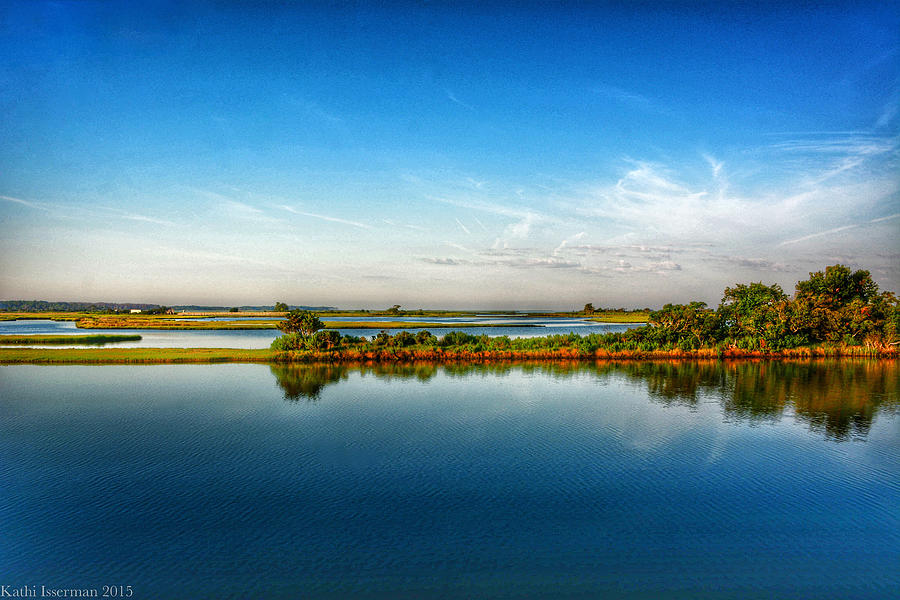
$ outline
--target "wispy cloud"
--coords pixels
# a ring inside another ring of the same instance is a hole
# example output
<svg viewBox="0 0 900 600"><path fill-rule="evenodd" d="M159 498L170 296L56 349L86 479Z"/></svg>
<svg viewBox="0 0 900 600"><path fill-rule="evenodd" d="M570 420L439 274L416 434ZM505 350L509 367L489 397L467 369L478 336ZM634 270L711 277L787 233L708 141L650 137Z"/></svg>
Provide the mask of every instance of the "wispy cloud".
<svg viewBox="0 0 900 600"><path fill-rule="evenodd" d="M248 256L228 254L212 251L154 245L144 248L143 253L149 256L163 257L180 260L187 260L218 265L238 265L277 271L285 271L285 266L274 263L260 260Z"/></svg>
<svg viewBox="0 0 900 600"><path fill-rule="evenodd" d="M870 132L808 132L804 134L796 133L788 139L769 145L766 149L771 152L800 153L811 155L835 155L839 158L864 157L873 156L886 153L895 149L897 145L897 140L881 135L877 135Z"/></svg>
<svg viewBox="0 0 900 600"><path fill-rule="evenodd" d="M864 133L804 132L742 151L707 151L661 161L622 159L622 172L612 180L587 181L545 180L529 183L492 181L490 190L480 190L455 178L442 185L431 184L426 198L449 205L498 216L506 219L490 247L474 247L467 256L442 256L439 252L424 262L451 267L520 268L570 268L585 275L648 282L655 273L677 278L684 289L732 282L733 273L770 274L781 284L842 252L871 256L871 249L888 245L886 222L895 217L900 181L893 175L898 156L898 139ZM862 236L863 226L870 226L874 236ZM877 270L884 260L874 259L871 267ZM416 185L427 187L428 178L421 178ZM468 226L461 231L472 233L476 227ZM825 241L834 233L834 244Z"/></svg>
<svg viewBox="0 0 900 600"><path fill-rule="evenodd" d="M122 219L172 227L176 226L176 223L170 220L163 219L153 216L129 212L120 208L105 206L94 207L99 210L114 214Z"/></svg>
<svg viewBox="0 0 900 600"><path fill-rule="evenodd" d="M703 157L711 167L713 176L714 178L718 178L721 174L724 163L716 159L712 156L708 154L703 154Z"/></svg>
<svg viewBox="0 0 900 600"><path fill-rule="evenodd" d="M174 226L177 224L172 221L157 218L144 215L136 214L126 214L122 215L123 219L146 222L159 225L170 226Z"/></svg>
<svg viewBox="0 0 900 600"><path fill-rule="evenodd" d="M46 207L39 203L28 201L18 198L4 195L0 195L0 199L13 203L19 204L33 209L41 210L45 211L49 211L49 208Z"/></svg>
<svg viewBox="0 0 900 600"><path fill-rule="evenodd" d="M224 215L234 220L247 221L259 224L262 226L279 227L284 225L285 221L270 214L258 207L231 199L226 199L219 204L219 210Z"/></svg>
<svg viewBox="0 0 900 600"><path fill-rule="evenodd" d="M621 273L636 272L650 272L660 274L671 271L678 271L682 270L681 265L672 261L655 261L640 265L636 265L624 260L620 260L614 270Z"/></svg>
<svg viewBox="0 0 900 600"><path fill-rule="evenodd" d="M471 111L476 110L475 107L469 104L462 101L449 89L445 89L445 93L447 98L454 103L467 109Z"/></svg>
<svg viewBox="0 0 900 600"><path fill-rule="evenodd" d="M468 227L465 226L459 219L460 218L455 218L455 220L458 225L467 235L471 235L471 232Z"/></svg>
<svg viewBox="0 0 900 600"><path fill-rule="evenodd" d="M314 213L300 211L290 206L285 205L281 205L280 208L297 215L303 216L346 225L369 230L373 228L371 226L360 222L348 220L336 217Z"/></svg>
<svg viewBox="0 0 900 600"><path fill-rule="evenodd" d="M811 234L794 239L781 242L778 246L782 246L794 244L812 239L837 233L858 227L861 225L855 224L842 226Z"/></svg>
<svg viewBox="0 0 900 600"><path fill-rule="evenodd" d="M195 194L214 201L216 213L234 220L251 221L258 224L277 227L285 225L283 220L272 215L258 206L239 201L230 196L211 190L193 187L186 188ZM242 191L231 186L230 190L243 197L253 197L257 195L247 191Z"/></svg>
<svg viewBox="0 0 900 600"><path fill-rule="evenodd" d="M900 103L897 98L895 98L885 104L875 124L875 129L882 129L888 126L892 122L893 122L898 113L898 110Z"/></svg>
<svg viewBox="0 0 900 600"><path fill-rule="evenodd" d="M229 197L213 191L201 188L189 186L186 189L196 194L204 197L208 199L213 200L220 202L227 202L232 200Z"/></svg>
<svg viewBox="0 0 900 600"><path fill-rule="evenodd" d="M448 241L444 241L443 244L461 251L472 254L473 250L462 245L457 243Z"/></svg>
<svg viewBox="0 0 900 600"><path fill-rule="evenodd" d="M403 228L426 232L430 230L425 227L420 226L406 223L399 223L390 219L382 219L382 222L390 226Z"/></svg>
<svg viewBox="0 0 900 600"><path fill-rule="evenodd" d="M284 98L287 104L295 109L303 115L316 120L332 124L342 124L344 120L332 111L325 108L319 103L306 98L285 95Z"/></svg>
<svg viewBox="0 0 900 600"><path fill-rule="evenodd" d="M593 88L594 92L605 97L613 99L623 104L634 106L646 109L654 107L654 103L646 96L642 94L624 89L616 86L604 84L596 84Z"/></svg>
<svg viewBox="0 0 900 600"><path fill-rule="evenodd" d="M468 266L481 268L490 267L497 267L517 269L577 269L581 267L580 263L551 257L497 257L493 258L485 257L477 259L463 259L447 257L426 257L419 260L431 264L449 266Z"/></svg>
<svg viewBox="0 0 900 600"><path fill-rule="evenodd" d="M900 213L895 213L884 217L876 218L869 221L871 223L876 223L894 219L899 218L900 218Z"/></svg>
<svg viewBox="0 0 900 600"><path fill-rule="evenodd" d="M900 218L900 213L896 213L891 215L872 219L862 223L850 224L833 228L803 236L798 238L784 241L777 245L784 246L798 243L813 239L838 233L852 229L863 227L870 224L880 223L898 218Z"/></svg>
<svg viewBox="0 0 900 600"><path fill-rule="evenodd" d="M248 215L259 215L263 214L263 210L244 203L229 199L228 199L223 202L223 207L230 212Z"/></svg>
<svg viewBox="0 0 900 600"><path fill-rule="evenodd" d="M514 218L522 218L529 213L527 210L517 208L494 202L488 201L475 200L470 198L461 198L449 196L444 196L426 195L425 197L430 200L463 208L472 209Z"/></svg>
<svg viewBox="0 0 900 600"><path fill-rule="evenodd" d="M777 272L790 272L795 269L792 265L779 261L762 258L756 258L715 254L711 254L701 260L703 260L756 271Z"/></svg>

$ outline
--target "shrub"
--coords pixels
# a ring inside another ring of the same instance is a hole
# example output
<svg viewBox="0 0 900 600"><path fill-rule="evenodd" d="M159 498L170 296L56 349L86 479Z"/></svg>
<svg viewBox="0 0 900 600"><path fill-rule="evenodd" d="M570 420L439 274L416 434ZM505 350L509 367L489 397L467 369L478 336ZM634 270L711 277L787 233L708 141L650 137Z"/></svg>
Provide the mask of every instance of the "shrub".
<svg viewBox="0 0 900 600"><path fill-rule="evenodd" d="M277 351L298 351L306 348L306 341L305 337L298 333L291 333L279 337L274 340L270 346L270 349Z"/></svg>

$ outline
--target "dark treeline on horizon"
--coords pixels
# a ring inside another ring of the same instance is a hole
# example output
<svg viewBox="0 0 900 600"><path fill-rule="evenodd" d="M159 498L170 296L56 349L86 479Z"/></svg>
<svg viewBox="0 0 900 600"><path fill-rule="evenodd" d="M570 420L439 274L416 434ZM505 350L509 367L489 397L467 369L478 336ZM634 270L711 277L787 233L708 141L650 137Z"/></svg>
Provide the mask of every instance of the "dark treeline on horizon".
<svg viewBox="0 0 900 600"><path fill-rule="evenodd" d="M262 312L275 310L273 305L250 306L246 305L230 307L226 306L176 305L166 307L158 304L119 302L86 302L64 301L24 300L0 300L0 311L10 312L111 312L138 309L145 311L163 308L169 308L176 310L223 312L236 308L242 311L253 311ZM334 306L300 306L290 305L291 309L322 311L336 310Z"/></svg>
<svg viewBox="0 0 900 600"><path fill-rule="evenodd" d="M58 301L28 300L1 300L0 305L0 310L8 312L106 312L136 309L145 310L152 310L160 307L160 305L143 303L86 302Z"/></svg>

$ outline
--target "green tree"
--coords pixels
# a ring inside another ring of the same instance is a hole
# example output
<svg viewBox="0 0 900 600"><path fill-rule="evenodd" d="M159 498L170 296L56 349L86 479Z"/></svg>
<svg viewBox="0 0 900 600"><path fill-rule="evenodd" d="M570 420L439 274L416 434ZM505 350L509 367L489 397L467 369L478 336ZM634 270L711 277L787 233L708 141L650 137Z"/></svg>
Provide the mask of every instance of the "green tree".
<svg viewBox="0 0 900 600"><path fill-rule="evenodd" d="M400 305L393 305L391 308L386 311L388 314L397 315L401 314Z"/></svg>
<svg viewBox="0 0 900 600"><path fill-rule="evenodd" d="M696 301L686 305L680 304L667 304L660 310L651 312L649 321L653 328L653 337L663 344L673 344L686 349L714 345L720 336L721 324L719 316L715 311L708 309L705 303Z"/></svg>
<svg viewBox="0 0 900 600"><path fill-rule="evenodd" d="M310 337L310 345L313 349L320 350L332 350L340 344L341 336L336 330L329 330L327 331L319 331Z"/></svg>
<svg viewBox="0 0 900 600"><path fill-rule="evenodd" d="M877 285L866 270L851 271L848 267L840 264L826 267L825 271L810 273L810 279L797 283L793 309L794 328L804 333L811 341L843 342L855 345L870 336L883 337L886 320L895 301L891 293L880 294Z"/></svg>
<svg viewBox="0 0 900 600"><path fill-rule="evenodd" d="M277 312L286 312L290 309L289 308L287 304L282 302L276 302L274 306L274 311Z"/></svg>
<svg viewBox="0 0 900 600"><path fill-rule="evenodd" d="M826 267L825 272L819 271L811 274L808 280L798 282L796 286L796 297L810 299L818 306L834 310L842 307L854 300L860 300L866 304L878 294L878 287L867 270L858 270L854 272L846 266L838 264Z"/></svg>
<svg viewBox="0 0 900 600"><path fill-rule="evenodd" d="M589 315L594 313L595 309L592 303L588 303L584 305L583 311L584 313Z"/></svg>
<svg viewBox="0 0 900 600"><path fill-rule="evenodd" d="M789 300L781 287L776 284L769 286L759 283L737 284L733 287L726 287L718 311L719 316L728 335L735 340L742 340L748 348L765 347L779 348L785 343L785 337L788 332L788 310Z"/></svg>
<svg viewBox="0 0 900 600"><path fill-rule="evenodd" d="M288 312L285 319L278 323L278 329L287 334L298 334L303 338L307 338L319 330L324 329L325 325L318 317L315 313L309 311L296 309Z"/></svg>

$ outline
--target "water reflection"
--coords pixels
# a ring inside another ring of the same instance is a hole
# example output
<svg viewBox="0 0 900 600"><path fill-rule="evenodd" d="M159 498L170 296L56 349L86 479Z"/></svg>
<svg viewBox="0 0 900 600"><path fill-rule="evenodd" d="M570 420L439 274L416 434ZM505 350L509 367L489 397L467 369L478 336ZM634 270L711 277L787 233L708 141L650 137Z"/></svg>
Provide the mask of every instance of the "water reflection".
<svg viewBox="0 0 900 600"><path fill-rule="evenodd" d="M336 383L347 378L347 367L339 365L278 365L272 364L270 368L284 394L284 398L289 401L298 401L302 399L309 401L315 401L319 399L322 389L331 384Z"/></svg>
<svg viewBox="0 0 900 600"><path fill-rule="evenodd" d="M900 394L898 361L846 360L808 361L738 361L730 362L636 363L616 366L633 380L646 382L648 393L653 401L694 405L706 398L718 400L726 419L754 422L779 420L786 412L833 440L862 439L867 434L878 410L897 410Z"/></svg>
<svg viewBox="0 0 900 600"><path fill-rule="evenodd" d="M352 370L381 379L415 379L425 383L440 374L452 378L506 376L514 372L525 374L539 373L562 379L589 374L602 383L623 380L646 389L650 401L697 410L701 403L713 401L720 405L724 420L755 423L777 421L786 415L805 423L813 430L832 440L864 439L879 411L896 411L900 405L900 362L883 360L824 360L802 361L637 361L615 362L494 363L485 365L386 364L352 367L337 365L272 365L271 370L287 400L319 400L323 388L346 379Z"/></svg>

